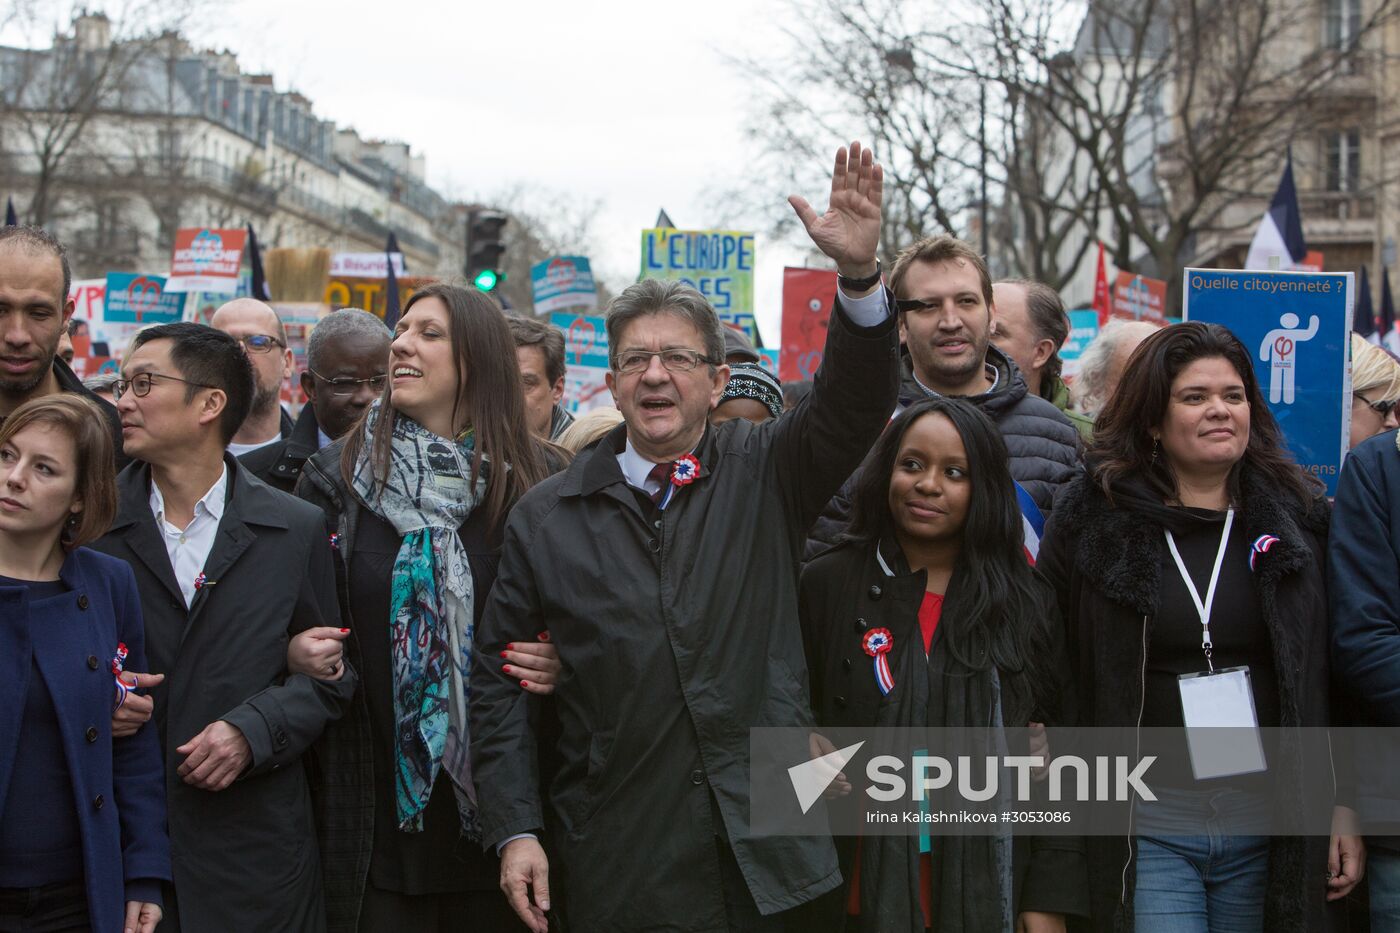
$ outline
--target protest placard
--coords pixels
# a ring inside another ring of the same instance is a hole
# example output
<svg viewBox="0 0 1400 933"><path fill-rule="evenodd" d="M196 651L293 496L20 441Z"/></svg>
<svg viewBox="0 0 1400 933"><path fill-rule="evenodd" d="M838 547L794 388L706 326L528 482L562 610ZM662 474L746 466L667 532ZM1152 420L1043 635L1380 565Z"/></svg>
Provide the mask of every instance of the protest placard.
<svg viewBox="0 0 1400 933"><path fill-rule="evenodd" d="M723 322L742 329L750 339L757 342L757 331L754 316L754 237L751 233L717 230L683 230L656 228L642 231L640 277L683 281L693 286L708 299Z"/></svg>
<svg viewBox="0 0 1400 933"><path fill-rule="evenodd" d="M333 275L327 285L324 303L334 310L351 307L368 311L382 318L385 314L387 302L387 278L337 276ZM414 292L428 283L435 282L436 278L421 276L408 276L400 278L396 276L401 306L405 305Z"/></svg>
<svg viewBox="0 0 1400 933"><path fill-rule="evenodd" d="M1112 317L1130 320L1143 320L1161 324L1165 324L1165 313L1167 286L1165 281L1120 271L1114 285L1112 301Z"/></svg>
<svg viewBox="0 0 1400 933"><path fill-rule="evenodd" d="M780 378L785 381L811 380L820 366L826 340L829 317L834 303L837 285L837 273L832 270L797 268L784 268L782 309Z"/></svg>
<svg viewBox="0 0 1400 933"><path fill-rule="evenodd" d="M1092 309L1080 309L1068 312L1070 323L1070 331L1060 351L1060 357L1063 363L1062 376L1066 381L1070 381L1078 374L1080 359L1085 349L1098 333L1098 314Z"/></svg>
<svg viewBox="0 0 1400 933"><path fill-rule="evenodd" d="M531 268L532 291L535 314L550 314L564 310L591 311L597 308L598 302L596 286L589 260L581 256L556 256L536 264Z"/></svg>
<svg viewBox="0 0 1400 933"><path fill-rule="evenodd" d="M561 312L551 314L550 322L564 333L566 370L564 398L560 401L569 412L580 414L601 406L611 406L613 401L605 383L605 376L608 370L608 345L605 321L603 317Z"/></svg>
<svg viewBox="0 0 1400 933"><path fill-rule="evenodd" d="M176 232L170 275L165 286L165 291L176 292L202 291L219 294L234 294L238 289L240 266L246 235L246 229L182 228Z"/></svg>
<svg viewBox="0 0 1400 933"><path fill-rule="evenodd" d="M171 323L181 320L186 295L181 292L167 291L165 277L154 275L123 273L107 273L104 303L104 318L107 323L116 324L145 325Z"/></svg>
<svg viewBox="0 0 1400 933"><path fill-rule="evenodd" d="M1187 268L1185 272L1183 319L1217 323L1229 328L1250 352L1262 393L1285 436L1289 448L1303 469L1326 483L1328 495L1334 495L1349 438L1351 396L1349 334L1354 296L1353 274L1219 270Z"/></svg>
<svg viewBox="0 0 1400 933"><path fill-rule="evenodd" d="M399 252L390 254L383 252L369 253L334 253L331 258L330 276L342 278L351 277L386 279L389 266L389 257L392 256L395 277L403 277L406 273L403 254Z"/></svg>

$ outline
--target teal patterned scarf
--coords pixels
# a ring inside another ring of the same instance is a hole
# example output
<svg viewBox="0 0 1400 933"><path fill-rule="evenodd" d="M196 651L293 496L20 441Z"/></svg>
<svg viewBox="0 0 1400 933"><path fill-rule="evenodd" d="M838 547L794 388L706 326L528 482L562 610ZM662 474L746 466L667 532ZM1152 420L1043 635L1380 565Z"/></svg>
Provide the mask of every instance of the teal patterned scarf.
<svg viewBox="0 0 1400 933"><path fill-rule="evenodd" d="M366 415L363 445L354 470L352 488L370 510L390 523L403 540L393 567L390 613L395 749L395 786L398 827L404 831L422 831L423 815L440 768L452 779L465 834L479 839L470 767L467 707L474 624L474 587L467 556L457 533L485 492L485 474L473 477L474 438L457 441L437 436L402 414L395 415L388 476L376 478L370 461L381 408L377 400Z"/></svg>

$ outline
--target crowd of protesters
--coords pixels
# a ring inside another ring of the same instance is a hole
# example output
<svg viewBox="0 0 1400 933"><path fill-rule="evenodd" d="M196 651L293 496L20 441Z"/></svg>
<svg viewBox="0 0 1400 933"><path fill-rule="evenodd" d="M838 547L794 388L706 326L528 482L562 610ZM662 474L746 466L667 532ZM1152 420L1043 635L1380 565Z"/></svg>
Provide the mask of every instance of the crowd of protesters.
<svg viewBox="0 0 1400 933"><path fill-rule="evenodd" d="M1034 280L993 281L980 254L947 235L919 240L885 272L878 257L883 176L867 148L840 149L825 214L794 196L796 216L839 273L822 366L810 384L781 384L695 289L647 279L623 290L607 309L610 407L575 417L565 409L565 341L557 328L506 314L478 290L437 283L415 290L393 328L361 309L333 311L311 331L297 419L278 400L296 366L277 312L252 298L229 301L206 324L172 323L141 329L112 377L80 383L60 352L73 312L63 246L36 227L0 231L0 931L850 931L1231 933L1344 929L1348 919L1400 931L1400 837L1361 836L1357 808L1400 822L1399 761L1310 760L1284 739L1270 746L1268 773L1211 779L1174 770L1129 836L979 836L777 836L751 832L750 728L791 726L793 762L834 751L822 731L852 726L1027 728L1035 744L1054 726L1183 728L1180 678L1245 667L1258 726L1281 733L1343 724L1400 728L1400 362L1360 338L1354 343L1350 451L1333 504L1292 460L1239 340L1219 325L1109 323L1068 385L1058 356L1069 326L1059 295ZM1261 833L1275 801L1332 808L1331 837ZM1025 537L1029 511L1049 518L1036 552ZM832 808L853 805L844 773L832 787ZM1182 817L1212 829L1182 834Z"/></svg>

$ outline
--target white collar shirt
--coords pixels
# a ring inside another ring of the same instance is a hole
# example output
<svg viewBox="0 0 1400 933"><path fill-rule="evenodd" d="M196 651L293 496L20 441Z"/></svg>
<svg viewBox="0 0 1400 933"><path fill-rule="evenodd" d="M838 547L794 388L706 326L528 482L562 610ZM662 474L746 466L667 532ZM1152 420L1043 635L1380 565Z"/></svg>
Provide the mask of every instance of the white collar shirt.
<svg viewBox="0 0 1400 933"><path fill-rule="evenodd" d="M228 467L224 463L220 477L196 504L193 518L186 528L180 529L166 520L164 499L157 483L152 481L149 502L159 532L164 542L174 575L184 597L187 608L191 605L197 591L196 580L203 570L214 544L225 508L228 483Z"/></svg>
<svg viewBox="0 0 1400 933"><path fill-rule="evenodd" d="M617 461L628 484L652 497L663 485L649 476L655 464L637 452L629 438L626 442L624 451L616 455Z"/></svg>

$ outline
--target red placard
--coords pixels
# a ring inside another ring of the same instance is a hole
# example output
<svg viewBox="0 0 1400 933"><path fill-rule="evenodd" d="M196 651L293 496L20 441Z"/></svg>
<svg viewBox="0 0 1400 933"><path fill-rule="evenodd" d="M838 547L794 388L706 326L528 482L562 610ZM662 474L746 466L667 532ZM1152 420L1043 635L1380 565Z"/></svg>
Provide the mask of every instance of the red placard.
<svg viewBox="0 0 1400 933"><path fill-rule="evenodd" d="M190 228L177 229L171 267L171 273L166 285L167 291L202 291L231 294L236 292L246 229Z"/></svg>
<svg viewBox="0 0 1400 933"><path fill-rule="evenodd" d="M790 267L784 270L782 309L781 346L779 378L784 381L811 380L820 366L826 340L829 316L834 303L837 285L836 271Z"/></svg>
<svg viewBox="0 0 1400 933"><path fill-rule="evenodd" d="M1112 317L1130 320L1142 320L1165 324L1165 313L1167 286L1165 281L1119 271L1113 291Z"/></svg>

